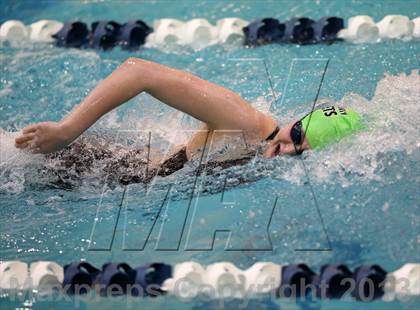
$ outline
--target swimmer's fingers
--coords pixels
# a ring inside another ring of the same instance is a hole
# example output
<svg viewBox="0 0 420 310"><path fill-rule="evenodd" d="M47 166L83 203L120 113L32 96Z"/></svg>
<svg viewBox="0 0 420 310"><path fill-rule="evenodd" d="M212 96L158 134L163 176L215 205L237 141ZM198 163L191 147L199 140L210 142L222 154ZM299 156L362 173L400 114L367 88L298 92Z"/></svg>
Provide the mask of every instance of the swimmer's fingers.
<svg viewBox="0 0 420 310"><path fill-rule="evenodd" d="M36 141L37 140L35 137L34 139L20 144L16 144L16 147L20 149L24 149L29 151L32 153L36 154L41 153L41 149Z"/></svg>
<svg viewBox="0 0 420 310"><path fill-rule="evenodd" d="M22 130L23 134L29 134L27 133L37 132L35 131L39 128L39 124L34 124L26 127Z"/></svg>
<svg viewBox="0 0 420 310"><path fill-rule="evenodd" d="M15 143L16 147L21 148L26 148L33 139L34 141L35 135L35 133L26 133L28 134L24 134L19 137L18 136L15 140Z"/></svg>
<svg viewBox="0 0 420 310"><path fill-rule="evenodd" d="M16 139L15 140L16 147L21 148L25 148L34 153L49 153L54 152L64 147L70 143L65 139L66 135L63 130L58 123L52 122L42 122L27 127L22 130L23 134Z"/></svg>
<svg viewBox="0 0 420 310"><path fill-rule="evenodd" d="M33 147L31 143L24 143L20 144L15 144L15 147L18 149L25 150L29 150L27 151L34 152L32 151L32 147Z"/></svg>
<svg viewBox="0 0 420 310"><path fill-rule="evenodd" d="M33 141L35 137L35 134L38 128L38 124L34 124L24 128L22 131L22 135L21 135L15 139L15 146L20 149L24 149L30 147L31 145L31 141Z"/></svg>

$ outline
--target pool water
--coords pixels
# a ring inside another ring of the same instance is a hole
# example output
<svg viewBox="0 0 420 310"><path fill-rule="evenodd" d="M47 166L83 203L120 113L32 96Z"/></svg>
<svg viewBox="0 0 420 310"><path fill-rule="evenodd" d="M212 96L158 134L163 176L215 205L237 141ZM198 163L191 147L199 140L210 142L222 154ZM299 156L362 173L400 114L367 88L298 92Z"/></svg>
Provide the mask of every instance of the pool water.
<svg viewBox="0 0 420 310"><path fill-rule="evenodd" d="M51 45L26 43L0 45L0 129L8 132L15 131L33 122L59 119L68 112L102 79L128 57L135 56L187 70L211 81L233 89L260 109L269 110L283 124L307 113L315 97L328 58L329 62L319 97L357 110L365 117L366 130L335 145L305 154L300 158L287 157L231 168L214 176L195 178L186 169L145 189L144 185L110 186L96 170L90 177L75 184L71 190L52 187L48 179L38 173L37 166L45 159L14 151L12 139L0 140L0 260L51 260L63 264L83 258L97 266L109 261L124 261L134 265L156 261L173 264L191 259L206 264L228 260L245 269L258 261L270 261L281 264L305 262L316 270L325 263L343 262L352 268L365 263L377 263L392 272L405 262L419 262L419 183L420 136L418 131L420 50L418 41L389 41L376 44L353 45L348 43L303 46L287 45L271 45L255 48L212 46L196 51L189 48L145 49L129 52L116 49L107 52L57 48ZM420 12L417 1L159 1L87 1L1 1L0 20L19 19L28 24L44 18L64 21L78 19L88 23L98 19L128 20L140 18L150 24L156 19L166 17L185 19L203 17L214 23L221 18L234 16L250 20L260 17L274 17L284 20L295 15L315 18L333 14L346 19L355 15L370 15L377 20L388 14L402 14L414 19ZM156 149L182 142L188 134L182 131L197 128L197 122L159 103L150 96L142 94L102 119L88 133L108 137L119 143L144 142L144 132L151 128L159 133L153 141ZM350 300L295 304L287 300L255 300L248 305L249 309L309 308L336 309L412 309L420 307L420 301L357 304ZM152 309L213 308L215 303L181 302L171 297L125 301L116 299L81 303L80 308L117 308L126 307ZM72 309L72 301L49 302L35 299L30 306L35 309ZM24 299L20 301L0 299L0 309L28 306ZM211 239L216 229L232 231L217 233L213 248ZM237 302L229 302L224 308L238 308ZM192 189L200 193L189 199Z"/></svg>

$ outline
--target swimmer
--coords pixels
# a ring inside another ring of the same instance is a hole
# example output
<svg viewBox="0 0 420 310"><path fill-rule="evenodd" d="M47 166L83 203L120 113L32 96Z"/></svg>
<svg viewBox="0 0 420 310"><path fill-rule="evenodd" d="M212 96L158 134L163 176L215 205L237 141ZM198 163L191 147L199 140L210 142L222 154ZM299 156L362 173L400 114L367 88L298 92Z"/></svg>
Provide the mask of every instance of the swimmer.
<svg viewBox="0 0 420 310"><path fill-rule="evenodd" d="M107 113L144 91L164 103L193 117L203 123L201 129L182 145L177 146L169 157L160 159L153 164L152 170L159 171L159 175L165 176L183 168L185 163L202 151L207 141L221 140L230 131L241 131L248 145L260 146L262 142L267 144L263 156L268 159L280 155L290 155L299 154L306 150L322 147L360 129L362 120L357 113L351 110L333 106L315 110L301 119L281 127L273 117L254 108L246 101L233 91L202 79L189 73L149 61L136 58L129 58L102 82L69 114L59 122L44 122L31 125L23 129L22 134L15 139L15 147L22 149L28 149L35 153L50 153L53 158L61 150L77 145L74 141L100 118ZM249 157L249 149L226 158L223 162L242 163L242 159ZM83 148L79 145L79 152Z"/></svg>

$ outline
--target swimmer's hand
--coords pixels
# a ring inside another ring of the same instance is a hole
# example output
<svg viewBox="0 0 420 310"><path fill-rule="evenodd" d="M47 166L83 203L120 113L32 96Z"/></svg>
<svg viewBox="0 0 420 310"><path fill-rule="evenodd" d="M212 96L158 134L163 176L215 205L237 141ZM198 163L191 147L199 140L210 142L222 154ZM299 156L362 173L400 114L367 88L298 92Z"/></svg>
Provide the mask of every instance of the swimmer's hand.
<svg viewBox="0 0 420 310"><path fill-rule="evenodd" d="M63 148L72 142L74 138L70 137L68 133L64 127L61 123L51 122L43 122L28 126L22 130L22 135L21 135L15 139L15 146L20 149L27 149L34 153L49 153L57 151Z"/></svg>

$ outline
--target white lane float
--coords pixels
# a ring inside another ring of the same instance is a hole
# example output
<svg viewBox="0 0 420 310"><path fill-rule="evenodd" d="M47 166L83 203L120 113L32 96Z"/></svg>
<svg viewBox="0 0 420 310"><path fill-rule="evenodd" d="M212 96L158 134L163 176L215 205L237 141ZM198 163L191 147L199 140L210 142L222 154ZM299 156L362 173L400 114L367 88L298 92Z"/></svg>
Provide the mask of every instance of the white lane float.
<svg viewBox="0 0 420 310"><path fill-rule="evenodd" d="M176 264L173 273L172 278L166 280L162 285L162 290L169 292L181 299L190 299L196 297L199 293L199 289L206 281L206 272L204 268L198 263L194 262L183 262L185 263Z"/></svg>
<svg viewBox="0 0 420 310"><path fill-rule="evenodd" d="M216 27L212 25L205 19L196 18L186 22L183 35L183 44L188 45L194 48L199 49L217 43L217 37L218 31Z"/></svg>
<svg viewBox="0 0 420 310"><path fill-rule="evenodd" d="M279 287L281 283L281 265L276 264L269 262L258 262L251 266L251 267L244 271L244 273L246 280L246 287L245 287L247 294L254 295L259 294L263 294L271 292L275 289Z"/></svg>
<svg viewBox="0 0 420 310"><path fill-rule="evenodd" d="M202 294L214 299L237 298L252 298L259 294L265 294L271 292L280 286L281 282L281 265L267 262L262 262L256 263L249 268L245 270L240 269L230 262L222 262L211 264L206 267L194 262L187 262L175 265L172 277L164 282L162 289L181 299L190 299Z"/></svg>
<svg viewBox="0 0 420 310"><path fill-rule="evenodd" d="M165 18L166 19L155 20L153 26L154 32L149 35L146 39L147 43L152 46L181 44L183 37L185 23L179 20L175 19L171 19Z"/></svg>
<svg viewBox="0 0 420 310"><path fill-rule="evenodd" d="M21 21L17 20L9 20L2 24L0 28L0 39L2 40L13 41L19 41L26 40L29 36L29 31L28 29Z"/></svg>
<svg viewBox="0 0 420 310"><path fill-rule="evenodd" d="M348 27L342 30L338 33L338 37L347 41L350 41L354 43L374 43L378 42L379 38L379 30L373 19L369 16L353 16L348 21Z"/></svg>
<svg viewBox="0 0 420 310"><path fill-rule="evenodd" d="M222 262L213 264L207 266L206 271L206 284L211 286L213 289L213 298L221 299L228 298L243 298L245 294L246 278L242 270L238 268L231 263L227 262Z"/></svg>
<svg viewBox="0 0 420 310"><path fill-rule="evenodd" d="M413 37L416 38L420 38L420 17L418 17L412 20L413 24Z"/></svg>
<svg viewBox="0 0 420 310"><path fill-rule="evenodd" d="M3 290L21 289L24 288L27 279L28 273L28 268L27 264L19 261L7 261L5 262L0 262L0 289Z"/></svg>
<svg viewBox="0 0 420 310"><path fill-rule="evenodd" d="M218 21L216 25L218 32L218 38L219 42L223 44L238 45L243 45L245 39L245 35L242 29L250 23L240 18L225 18Z"/></svg>
<svg viewBox="0 0 420 310"><path fill-rule="evenodd" d="M379 30L379 34L382 39L407 39L411 38L413 32L414 24L407 16L399 15L387 15L379 22L377 24Z"/></svg>
<svg viewBox="0 0 420 310"><path fill-rule="evenodd" d="M385 294L383 298L386 301L391 301L395 299L407 299L416 296L420 296L420 264L412 263L407 263L397 270L393 272L387 274L387 277L384 288Z"/></svg>
<svg viewBox="0 0 420 310"><path fill-rule="evenodd" d="M60 287L63 282L64 276L64 272L62 267L55 262L47 261L38 261L40 262L35 262L30 265L30 276L32 287L39 290L44 290L50 288L56 288Z"/></svg>
<svg viewBox="0 0 420 310"><path fill-rule="evenodd" d="M205 267L198 263L189 261L174 266L171 278L166 279L160 288L182 300L190 299L202 295L215 299L232 298L258 298L257 294L264 294L271 293L282 285L282 274L284 266L268 262L259 262L244 270L240 269L230 262L221 262L212 264ZM50 290L46 291L45 288L55 288L59 289L63 282L64 275L63 268L55 262L41 261L32 263L28 272L28 264L18 261L0 261L0 294L15 290L32 290L42 294L53 292ZM407 263L397 270L387 273L384 283L384 296L379 296L384 301L392 301L396 299L402 302L420 298L420 263ZM362 279L367 280L371 275L365 274ZM288 285L287 278L283 284Z"/></svg>
<svg viewBox="0 0 420 310"><path fill-rule="evenodd" d="M30 40L38 42L53 42L54 40L55 39L51 36L59 32L63 26L63 23L53 20L41 20L34 23L29 26L30 30Z"/></svg>

